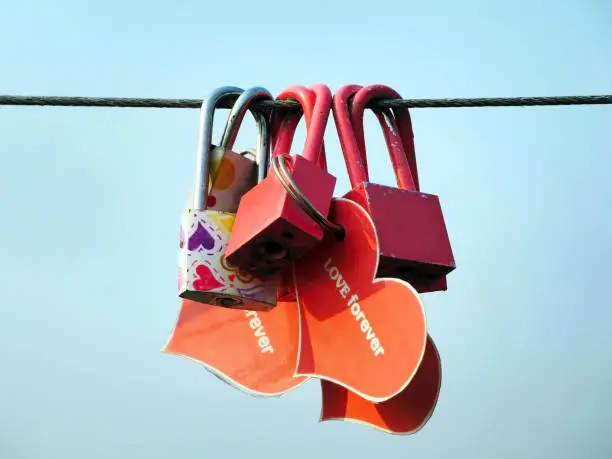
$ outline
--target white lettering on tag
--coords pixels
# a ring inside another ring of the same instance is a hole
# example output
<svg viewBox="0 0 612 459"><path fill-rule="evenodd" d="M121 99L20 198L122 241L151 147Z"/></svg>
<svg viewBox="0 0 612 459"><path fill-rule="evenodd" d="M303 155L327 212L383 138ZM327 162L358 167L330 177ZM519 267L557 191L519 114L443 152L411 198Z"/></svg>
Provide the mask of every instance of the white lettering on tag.
<svg viewBox="0 0 612 459"><path fill-rule="evenodd" d="M353 294L347 302L347 306L351 311L356 321L360 321L359 326L361 330L365 335L365 340L370 343L370 348L375 357L384 354L384 349L361 308L358 302L358 295ZM343 299L346 299L351 290L337 267L331 265L332 261L330 257L324 264L324 268L328 273L331 280L335 281L336 288Z"/></svg>
<svg viewBox="0 0 612 459"><path fill-rule="evenodd" d="M254 335L257 339L258 346L260 347L262 353L273 353L274 349L270 342L270 340L265 331L262 323L256 311L245 311L245 317L250 318L249 325L252 330L254 330Z"/></svg>

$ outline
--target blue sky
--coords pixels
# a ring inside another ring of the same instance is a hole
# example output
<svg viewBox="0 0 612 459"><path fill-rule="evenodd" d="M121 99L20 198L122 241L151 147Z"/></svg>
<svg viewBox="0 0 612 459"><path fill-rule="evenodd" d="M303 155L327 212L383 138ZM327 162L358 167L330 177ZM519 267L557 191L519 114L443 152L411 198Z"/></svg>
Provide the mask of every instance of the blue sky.
<svg viewBox="0 0 612 459"><path fill-rule="evenodd" d="M8 459L177 459L219 457L312 458L316 457L469 459L610 457L612 350L610 287L612 249L611 106L526 108L416 109L412 111L422 190L440 195L458 266L449 279L449 291L424 296L430 330L442 355L444 378L438 408L429 424L414 437L394 437L350 423L319 423L319 383L310 382L280 399L255 399L226 386L194 362L159 353L173 327L177 311L176 272L179 217L192 182L196 143L197 110L0 107L0 192L3 223L0 232L0 457ZM203 97L217 85L263 86L275 93L292 84L326 83L334 90L345 83L389 84L407 98L612 94L612 4L603 0L547 1L454 1L364 3L311 1L301 6L285 2L94 2L25 1L0 4L0 94L161 97ZM373 181L392 185L394 178L372 115L366 125ZM332 121L327 136L329 167L337 176L336 196L349 188ZM254 126L250 120L238 138L237 147L253 146Z"/></svg>

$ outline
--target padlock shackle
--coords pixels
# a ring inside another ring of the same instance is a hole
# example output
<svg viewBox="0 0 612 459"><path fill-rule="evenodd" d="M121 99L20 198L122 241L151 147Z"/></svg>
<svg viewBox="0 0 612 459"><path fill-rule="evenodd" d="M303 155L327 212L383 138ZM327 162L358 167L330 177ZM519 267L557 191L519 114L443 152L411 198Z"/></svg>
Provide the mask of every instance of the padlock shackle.
<svg viewBox="0 0 612 459"><path fill-rule="evenodd" d="M256 151L256 156L255 161L257 165L257 183L261 182L266 177L271 158L270 129L270 119L269 114L260 109L253 109L252 112L255 118L257 127L257 143L258 147Z"/></svg>
<svg viewBox="0 0 612 459"><path fill-rule="evenodd" d="M253 102L264 100L274 100L273 96L267 89L260 87L253 87L247 89L237 98L232 107L228 116L226 124L219 145L223 149L232 149L245 115L249 109L255 118L256 116L255 111L262 111L252 106Z"/></svg>
<svg viewBox="0 0 612 459"><path fill-rule="evenodd" d="M230 111L222 137L219 146L225 150L231 150L237 137L238 133L247 111L250 110L254 117L258 128L258 137L256 159L258 183L265 178L268 169L270 157L269 127L269 118L267 113L253 105L256 102L263 100L274 100L272 94L266 89L262 87L253 87L245 90L236 100Z"/></svg>
<svg viewBox="0 0 612 459"><path fill-rule="evenodd" d="M276 126L277 133L274 135L274 127L271 127L272 131L271 138L272 143L275 145L274 139L279 135L285 139L283 142L288 140L291 143L302 115L303 114L297 111L297 115L285 118L282 123ZM324 141L317 162L317 166L327 172L327 166L325 148ZM281 154L288 149L281 145L279 148L274 147L271 156L272 158Z"/></svg>
<svg viewBox="0 0 612 459"><path fill-rule="evenodd" d="M355 84L350 84L341 87L333 95L333 104L332 111L338 135L341 148L345 161L351 187L354 188L361 183L369 181L369 177L365 155L365 151L362 151L356 137L351 117L350 104L352 97L363 87Z"/></svg>
<svg viewBox="0 0 612 459"><path fill-rule="evenodd" d="M396 120L392 123L384 117L389 115L389 111L374 110L383 130L397 180L397 184L400 189L419 190L418 175L414 145L414 136L409 111L405 108L397 108L392 111ZM362 161L367 171L367 160L365 154L365 138L363 122L365 108L371 101L383 99L401 99L400 93L387 86L377 84L363 87L354 94L350 110L353 127L357 141L363 154Z"/></svg>
<svg viewBox="0 0 612 459"><path fill-rule="evenodd" d="M276 100L285 100L292 99L298 101L302 107L305 118L307 132L302 155L307 159L320 165L326 164L320 162L319 158L324 151L324 136L331 109L332 99L331 90L324 84L315 84L309 88L299 85L292 86L284 90L277 96ZM288 112L282 109L273 112L272 125L274 140L273 156L278 154L289 153L295 132L302 113Z"/></svg>
<svg viewBox="0 0 612 459"><path fill-rule="evenodd" d="M271 123L271 137L273 145L272 157L289 152L294 138L295 132L303 115L304 115L307 133L310 128L314 111L316 100L315 92L311 88L307 88L303 86L294 86L293 89L300 92L300 97L302 101L302 111L296 111L284 114L277 111L273 112ZM324 142L322 142L320 153L316 162L317 166L326 171L327 167Z"/></svg>
<svg viewBox="0 0 612 459"><path fill-rule="evenodd" d="M212 140L214 113L219 104L229 98L234 99L238 98L243 91L240 87L225 86L217 88L210 93L208 98L203 101L200 109L198 131L198 140L196 160L196 172L194 184L193 210L205 210L208 199L209 171L210 149L212 144Z"/></svg>

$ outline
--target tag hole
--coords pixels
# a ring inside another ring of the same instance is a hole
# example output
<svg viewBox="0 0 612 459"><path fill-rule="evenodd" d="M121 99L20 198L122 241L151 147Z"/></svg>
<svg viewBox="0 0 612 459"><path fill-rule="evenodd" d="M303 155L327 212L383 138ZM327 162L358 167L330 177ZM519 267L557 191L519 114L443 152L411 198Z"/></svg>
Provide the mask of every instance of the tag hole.
<svg viewBox="0 0 612 459"><path fill-rule="evenodd" d="M333 233L336 240L340 242L344 240L346 236L346 232L343 226L341 229Z"/></svg>
<svg viewBox="0 0 612 459"><path fill-rule="evenodd" d="M292 240L294 237L293 233L289 232L290 231L286 231L282 233L282 235L283 237L289 240Z"/></svg>

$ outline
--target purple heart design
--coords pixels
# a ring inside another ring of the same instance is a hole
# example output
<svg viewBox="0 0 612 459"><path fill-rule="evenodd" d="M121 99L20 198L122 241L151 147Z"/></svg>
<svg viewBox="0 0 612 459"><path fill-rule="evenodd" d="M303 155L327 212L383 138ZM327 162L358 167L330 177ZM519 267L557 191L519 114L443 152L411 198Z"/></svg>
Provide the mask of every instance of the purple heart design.
<svg viewBox="0 0 612 459"><path fill-rule="evenodd" d="M195 231L189 238L188 243L188 251L194 251L202 247L206 250L210 250L214 248L215 244L215 240L211 234L203 227L201 223L198 223L197 229Z"/></svg>
<svg viewBox="0 0 612 459"><path fill-rule="evenodd" d="M252 287L244 288L235 288L240 296L247 299L258 300L265 288L261 283L260 285L256 285Z"/></svg>

